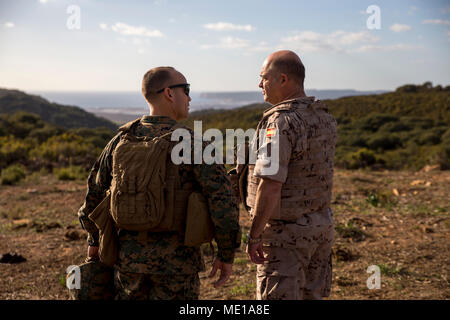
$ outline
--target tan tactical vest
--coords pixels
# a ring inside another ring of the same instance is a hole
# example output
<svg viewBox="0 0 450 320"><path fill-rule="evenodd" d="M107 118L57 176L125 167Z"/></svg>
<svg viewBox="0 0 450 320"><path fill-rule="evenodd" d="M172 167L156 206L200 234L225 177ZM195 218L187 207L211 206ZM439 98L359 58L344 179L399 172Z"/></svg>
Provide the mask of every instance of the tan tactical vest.
<svg viewBox="0 0 450 320"><path fill-rule="evenodd" d="M125 230L158 232L163 231L184 231L185 222L188 199L193 190L192 183L185 183L182 187L178 171L179 167L173 164L170 157L174 142L170 142L170 133L160 137L151 138L145 137L136 137L130 133L132 127L139 124L139 119L125 125L120 129L123 133L119 142L113 153L113 177L111 185L111 214L117 227Z"/></svg>
<svg viewBox="0 0 450 320"><path fill-rule="evenodd" d="M276 219L294 222L304 214L324 210L330 206L333 177L333 168L335 149L337 138L337 124L325 105L319 101L314 102L314 97L309 97L285 101L265 111L257 129L266 129L271 120L271 116L278 112L286 112L294 125L301 125L305 128L306 136L306 143L303 147L303 151L290 159L287 179L282 187L281 196L280 214ZM250 164L248 172L247 197L246 202L249 207L254 208L255 204L256 191L261 178L253 176L254 165Z"/></svg>

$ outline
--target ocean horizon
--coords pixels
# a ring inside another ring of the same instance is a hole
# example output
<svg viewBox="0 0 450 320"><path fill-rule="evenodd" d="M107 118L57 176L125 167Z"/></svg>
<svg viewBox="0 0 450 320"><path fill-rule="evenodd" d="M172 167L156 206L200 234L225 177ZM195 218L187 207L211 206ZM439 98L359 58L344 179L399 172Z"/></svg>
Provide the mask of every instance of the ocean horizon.
<svg viewBox="0 0 450 320"><path fill-rule="evenodd" d="M108 113L135 114L148 113L148 106L141 92L137 91L133 92L127 91L120 92L92 91L30 91L27 93L38 95L51 102L65 105L76 106L94 113ZM190 111L198 111L208 109L230 109L247 105L254 103L263 103L263 97L260 91L225 92L191 92L191 96ZM307 96L314 96L318 99L334 99L345 96L372 94L377 94L387 92L382 90L374 91L359 91L351 89L345 90L323 90L311 89L306 91Z"/></svg>

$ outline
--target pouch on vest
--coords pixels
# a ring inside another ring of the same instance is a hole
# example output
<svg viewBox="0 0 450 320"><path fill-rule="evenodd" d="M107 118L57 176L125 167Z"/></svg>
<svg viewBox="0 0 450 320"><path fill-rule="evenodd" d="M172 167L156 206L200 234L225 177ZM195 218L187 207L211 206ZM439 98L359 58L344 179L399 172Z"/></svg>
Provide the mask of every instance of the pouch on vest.
<svg viewBox="0 0 450 320"><path fill-rule="evenodd" d="M170 157L173 144L170 140L171 132L151 139L147 137L137 137L128 133L124 133L113 153L113 177L111 185L111 215L117 227L122 229L134 231L177 231L172 221L177 221L172 204L168 204L166 200L173 192L174 185L168 177L167 173L172 172L173 166Z"/></svg>
<svg viewBox="0 0 450 320"><path fill-rule="evenodd" d="M113 276L114 272L113 268L105 265L100 261L89 258L82 265L78 265L79 273L75 272L74 274L68 273L66 277L66 283L69 277L79 276L79 289L75 288L68 289L71 300L110 300L114 299L115 295L114 280Z"/></svg>
<svg viewBox="0 0 450 320"><path fill-rule="evenodd" d="M108 266L113 266L117 260L118 254L118 242L116 229L114 225L114 222L110 214L110 200L111 196L108 190L107 195L97 207L89 214L89 218L93 221L99 230L99 257L102 263Z"/></svg>
<svg viewBox="0 0 450 320"><path fill-rule="evenodd" d="M211 242L214 236L214 230L213 225L208 209L208 205L205 198L201 193L197 192L193 192L189 197L188 201L184 245L189 246L200 246L201 244Z"/></svg>

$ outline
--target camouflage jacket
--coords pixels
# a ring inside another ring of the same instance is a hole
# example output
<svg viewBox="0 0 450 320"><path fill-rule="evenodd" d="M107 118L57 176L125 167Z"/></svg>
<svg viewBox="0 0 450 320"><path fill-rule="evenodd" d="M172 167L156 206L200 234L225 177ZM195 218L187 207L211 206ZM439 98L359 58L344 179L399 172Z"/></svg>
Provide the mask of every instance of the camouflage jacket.
<svg viewBox="0 0 450 320"><path fill-rule="evenodd" d="M170 232L148 233L144 239L137 232L122 230L118 230L119 240L119 254L117 266L123 272L129 272L159 274L188 274L205 270L199 247L186 247L180 242L178 233ZM191 182L201 191L207 200L212 220L215 227L215 238L218 248L217 258L226 263L232 263L234 258L234 251L240 244L239 213L237 203L233 200L231 185L223 165L215 164L209 165L203 164L180 164L179 171L182 183ZM83 228L88 232L88 244L94 246L98 245L99 236L97 226L87 217L105 196L107 191L110 187L112 179L112 154L120 139L120 132L106 146L91 170L88 180L88 188L85 201L78 213L79 218ZM169 132L177 122L165 116L143 116L140 123L146 123L146 126L140 124L134 128L133 134L137 136L144 136L155 137ZM191 141L192 155L194 154L193 141ZM192 138L194 133L190 129Z"/></svg>

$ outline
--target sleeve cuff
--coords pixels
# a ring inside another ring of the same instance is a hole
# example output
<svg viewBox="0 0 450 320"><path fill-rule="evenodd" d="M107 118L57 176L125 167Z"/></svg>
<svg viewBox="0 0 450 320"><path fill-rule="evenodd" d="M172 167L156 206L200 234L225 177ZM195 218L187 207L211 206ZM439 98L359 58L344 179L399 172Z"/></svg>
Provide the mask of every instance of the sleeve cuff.
<svg viewBox="0 0 450 320"><path fill-rule="evenodd" d="M218 252L217 256L219 260L225 263L233 264L235 253L235 249L233 248L227 248L225 249L219 249Z"/></svg>
<svg viewBox="0 0 450 320"><path fill-rule="evenodd" d="M288 167L284 165L280 164L278 164L278 168L275 172L275 167L271 166L270 160L257 160L255 164L253 175L260 178L267 178L283 183L286 181L288 173Z"/></svg>

